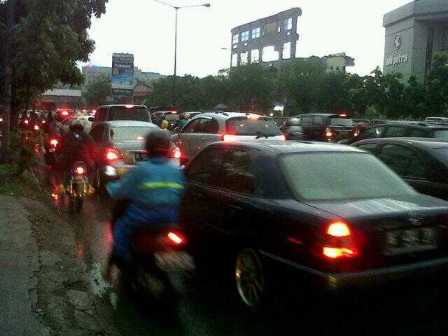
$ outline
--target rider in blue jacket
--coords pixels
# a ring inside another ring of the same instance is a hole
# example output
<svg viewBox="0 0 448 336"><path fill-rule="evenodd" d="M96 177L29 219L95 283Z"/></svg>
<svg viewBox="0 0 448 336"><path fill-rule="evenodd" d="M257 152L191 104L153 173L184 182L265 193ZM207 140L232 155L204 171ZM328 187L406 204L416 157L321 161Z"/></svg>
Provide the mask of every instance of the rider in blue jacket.
<svg viewBox="0 0 448 336"><path fill-rule="evenodd" d="M149 159L130 170L121 180L107 184L107 191L114 200L127 200L129 204L123 215L116 221L113 232L114 242L112 254L106 272L106 277L109 277L111 264L117 261L128 263L132 261L129 254L132 235L145 226L162 227L172 224L177 224L179 207L184 188L185 180L182 170L168 159L171 149L171 140L168 132L156 130L146 136L145 146Z"/></svg>

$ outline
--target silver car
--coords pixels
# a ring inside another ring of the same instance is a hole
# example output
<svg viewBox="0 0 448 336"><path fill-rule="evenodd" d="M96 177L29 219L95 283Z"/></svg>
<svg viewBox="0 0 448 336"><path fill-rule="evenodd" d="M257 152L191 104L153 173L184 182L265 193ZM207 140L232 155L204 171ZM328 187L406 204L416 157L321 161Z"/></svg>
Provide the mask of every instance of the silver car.
<svg viewBox="0 0 448 336"><path fill-rule="evenodd" d="M207 145L215 142L224 141L230 142L235 141L262 141L267 139L272 140L285 140L285 136L283 135L273 119L269 117L256 114L233 112L213 112L201 114L191 119L183 128L179 134L174 135L174 141L181 152L181 164L187 163Z"/></svg>

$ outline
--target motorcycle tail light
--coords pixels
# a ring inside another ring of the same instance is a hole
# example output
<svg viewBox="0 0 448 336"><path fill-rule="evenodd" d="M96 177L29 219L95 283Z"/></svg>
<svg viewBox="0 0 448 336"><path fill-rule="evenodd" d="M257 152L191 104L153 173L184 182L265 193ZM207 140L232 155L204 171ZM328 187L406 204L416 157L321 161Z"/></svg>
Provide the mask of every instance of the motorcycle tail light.
<svg viewBox="0 0 448 336"><path fill-rule="evenodd" d="M175 246L181 246L186 244L186 239L182 234L178 232L171 231L166 235L167 241L168 243Z"/></svg>
<svg viewBox="0 0 448 336"><path fill-rule="evenodd" d="M50 141L50 145L54 147L57 147L59 143L60 142L56 139L51 139Z"/></svg>
<svg viewBox="0 0 448 336"><path fill-rule="evenodd" d="M75 171L77 175L83 175L85 174L85 170L84 167L78 166L80 167L76 167Z"/></svg>
<svg viewBox="0 0 448 336"><path fill-rule="evenodd" d="M121 154L117 149L113 148L110 148L106 150L106 152L105 156L107 161L111 162L123 159Z"/></svg>

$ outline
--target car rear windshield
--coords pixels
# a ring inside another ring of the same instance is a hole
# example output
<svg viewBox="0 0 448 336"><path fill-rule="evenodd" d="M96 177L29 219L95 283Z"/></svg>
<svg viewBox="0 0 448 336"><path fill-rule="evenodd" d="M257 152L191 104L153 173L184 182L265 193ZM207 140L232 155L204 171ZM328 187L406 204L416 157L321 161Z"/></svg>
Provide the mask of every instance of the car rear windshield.
<svg viewBox="0 0 448 336"><path fill-rule="evenodd" d="M438 139L447 140L448 140L448 129L445 129L441 130L435 130L434 133L434 137Z"/></svg>
<svg viewBox="0 0 448 336"><path fill-rule="evenodd" d="M226 125L226 133L228 134L246 136L254 136L258 135L269 136L276 136L281 134L280 130L273 119L269 118L262 117L256 118L238 117L227 120Z"/></svg>
<svg viewBox="0 0 448 336"><path fill-rule="evenodd" d="M353 120L348 118L337 117L334 117L330 118L330 125L333 126L340 126L349 127L353 127Z"/></svg>
<svg viewBox="0 0 448 336"><path fill-rule="evenodd" d="M149 113L146 108L142 107L132 107L118 106L114 106L110 108L110 112L109 119L112 120L127 120L142 121L146 122L150 121L149 117Z"/></svg>
<svg viewBox="0 0 448 336"><path fill-rule="evenodd" d="M313 153L289 154L282 157L282 165L289 184L296 195L299 199L320 201L325 200L350 200L372 198L379 198L415 194L415 191L393 172L372 155L363 153L326 152L328 153Z"/></svg>
<svg viewBox="0 0 448 336"><path fill-rule="evenodd" d="M138 141L142 141L144 138L153 128L149 127L133 126L128 127L124 126L122 127L113 127L111 130L111 137L114 142L121 142Z"/></svg>

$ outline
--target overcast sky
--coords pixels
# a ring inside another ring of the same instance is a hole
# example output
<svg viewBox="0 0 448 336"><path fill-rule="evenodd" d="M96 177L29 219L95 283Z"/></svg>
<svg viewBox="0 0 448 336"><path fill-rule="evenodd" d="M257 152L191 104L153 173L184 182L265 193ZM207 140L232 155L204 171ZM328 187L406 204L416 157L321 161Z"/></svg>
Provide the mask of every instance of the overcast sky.
<svg viewBox="0 0 448 336"><path fill-rule="evenodd" d="M382 18L385 13L411 1L409 0L211 0L211 8L194 8L181 10L179 14L179 34L178 73L202 76L216 74L218 70L230 66L230 51L221 49L230 47L231 39L230 30L234 27L294 7L302 8L303 13L299 21L300 40L298 45L300 56L305 57L313 55L321 56L342 51L355 58L356 66L349 71L361 74L367 74L377 66L382 66L384 46L384 29L382 25ZM173 72L174 44L174 10L150 0L109 0L106 16L94 20L90 34L96 42L96 50L91 57L91 64L110 66L112 52L127 52L135 54L135 65L144 70L169 74ZM199 0L165 0L178 5L204 3Z"/></svg>

